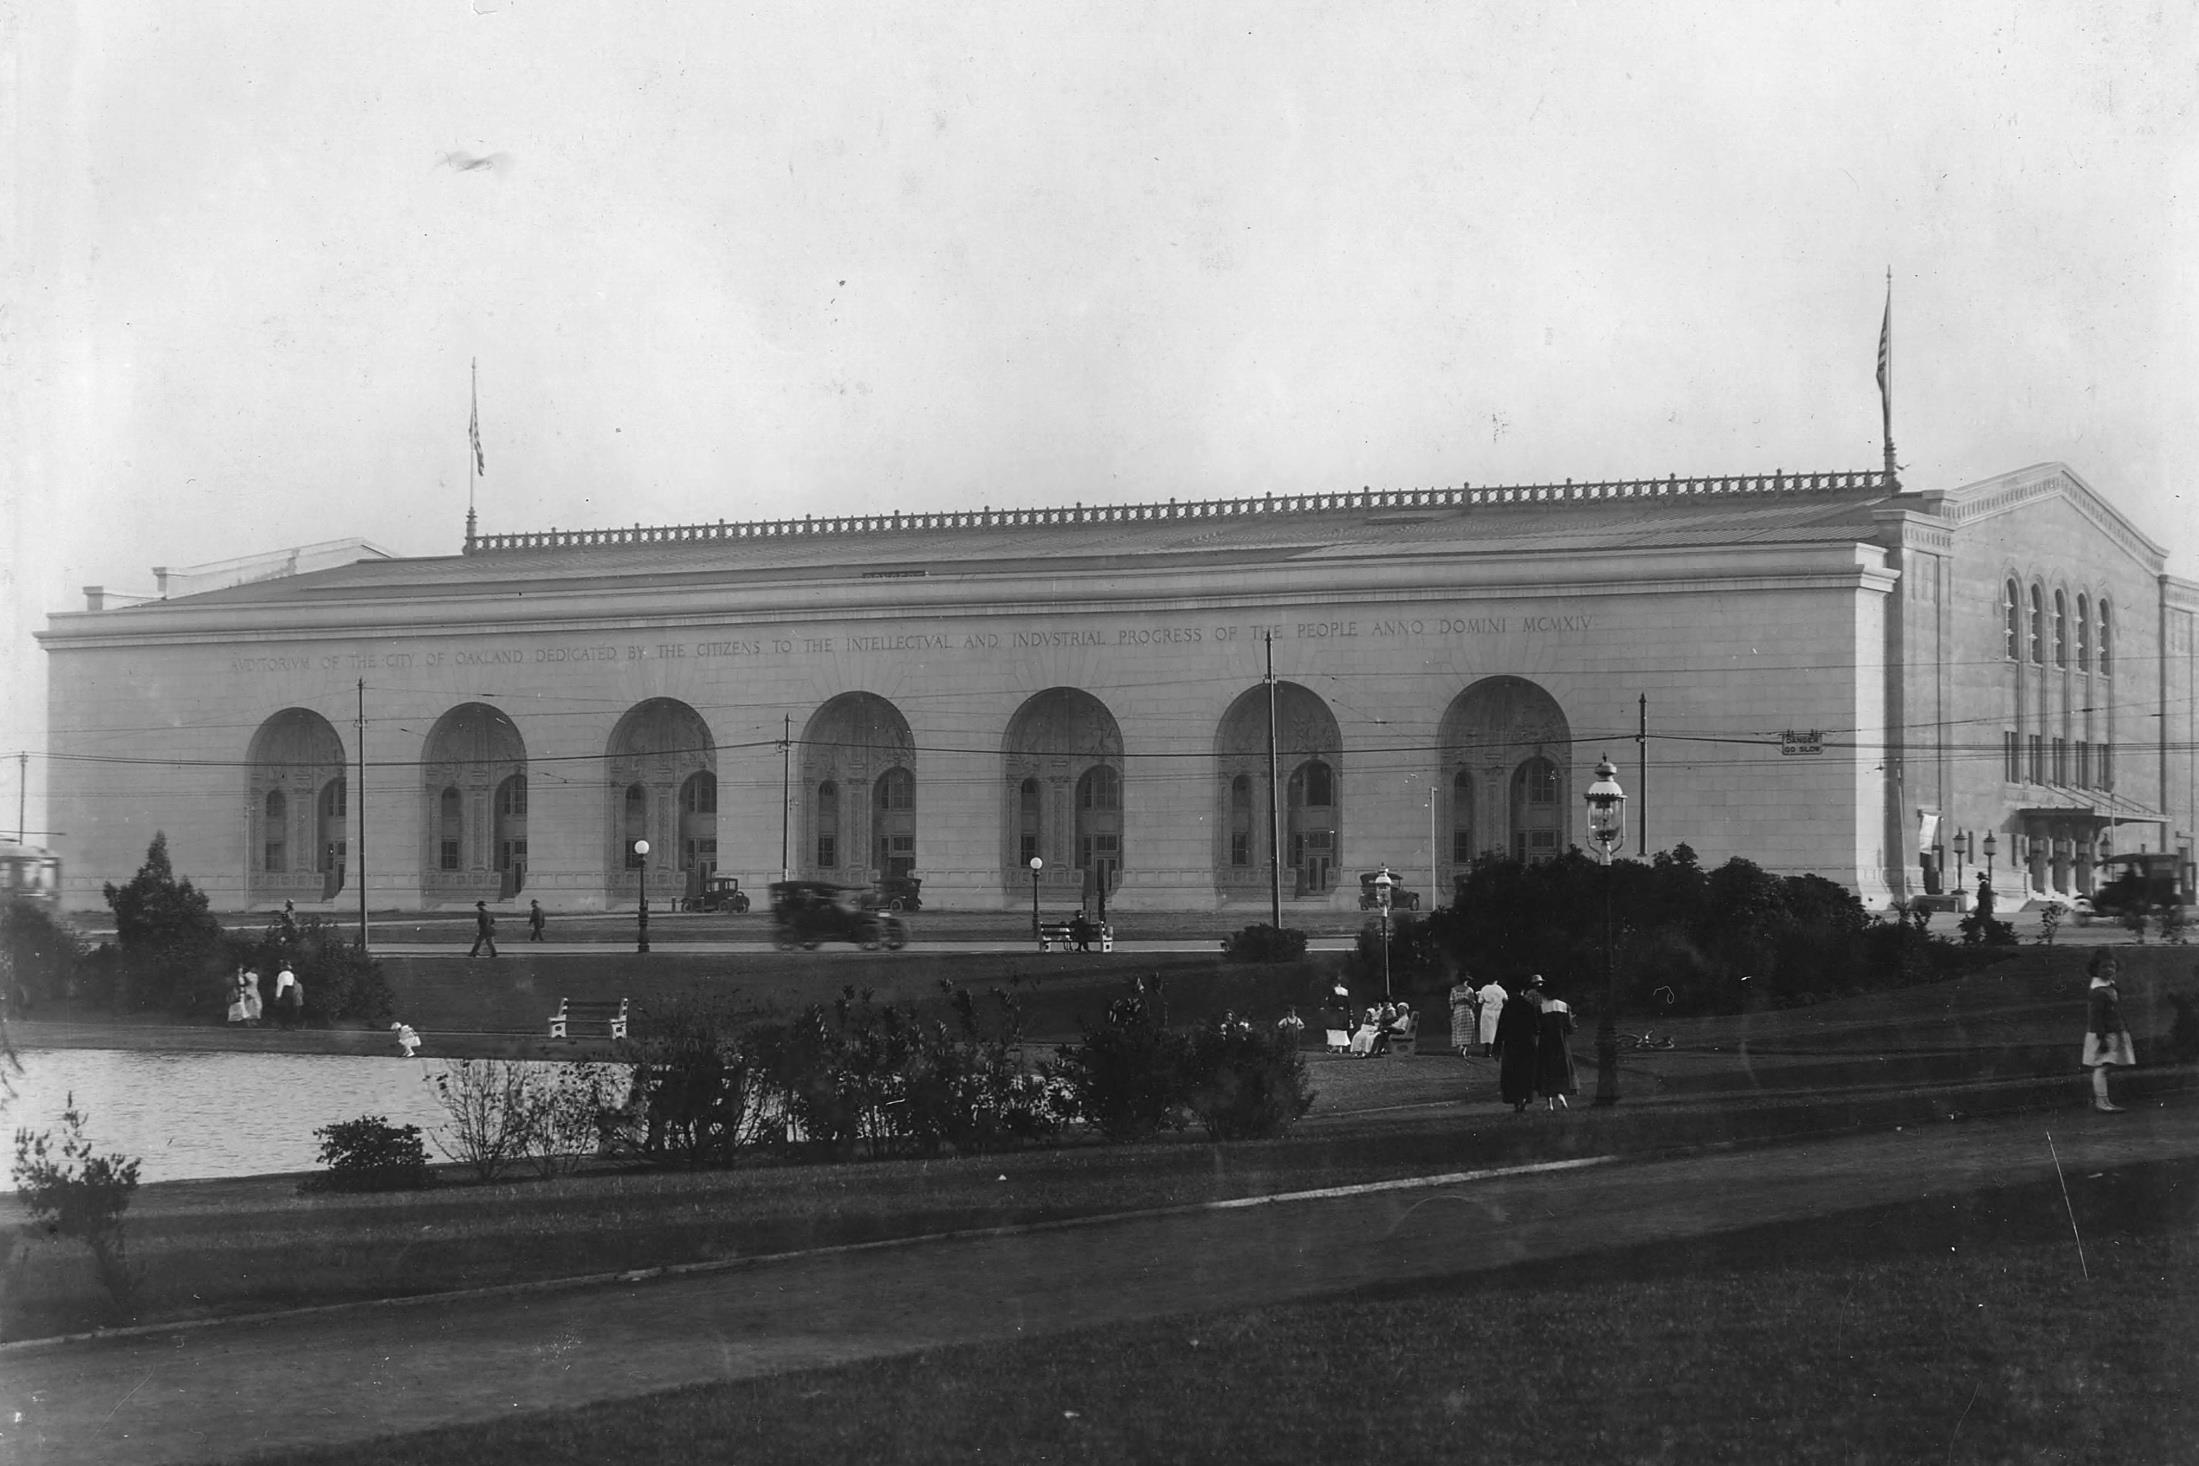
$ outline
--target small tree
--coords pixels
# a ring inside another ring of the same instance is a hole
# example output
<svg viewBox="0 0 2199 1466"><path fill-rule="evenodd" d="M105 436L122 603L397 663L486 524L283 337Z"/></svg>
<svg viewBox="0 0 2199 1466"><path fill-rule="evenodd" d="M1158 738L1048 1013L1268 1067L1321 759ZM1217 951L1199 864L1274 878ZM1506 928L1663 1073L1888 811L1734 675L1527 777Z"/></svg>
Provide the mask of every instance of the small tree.
<svg viewBox="0 0 2199 1466"><path fill-rule="evenodd" d="M52 1133L17 1129L12 1175L19 1199L36 1223L53 1237L80 1241L91 1251L97 1274L120 1319L132 1314L140 1275L128 1264L123 1216L138 1181L140 1162L134 1158L98 1155L85 1131L89 1115L76 1106L72 1091L66 1099L58 1148Z"/></svg>
<svg viewBox="0 0 2199 1466"><path fill-rule="evenodd" d="M184 1011L219 1002L219 985L209 979L220 967L222 929L209 910L208 898L188 881L175 879L164 832L156 832L139 872L121 888L107 882L103 891L116 920L118 944L122 953L122 990L113 996L132 1008L171 1008Z"/></svg>
<svg viewBox="0 0 2199 1466"><path fill-rule="evenodd" d="M450 1124L433 1132L437 1146L451 1159L471 1167L480 1182L491 1182L527 1153L534 1123L528 1067L513 1060L461 1059L448 1063L432 1077L438 1100L450 1118Z"/></svg>

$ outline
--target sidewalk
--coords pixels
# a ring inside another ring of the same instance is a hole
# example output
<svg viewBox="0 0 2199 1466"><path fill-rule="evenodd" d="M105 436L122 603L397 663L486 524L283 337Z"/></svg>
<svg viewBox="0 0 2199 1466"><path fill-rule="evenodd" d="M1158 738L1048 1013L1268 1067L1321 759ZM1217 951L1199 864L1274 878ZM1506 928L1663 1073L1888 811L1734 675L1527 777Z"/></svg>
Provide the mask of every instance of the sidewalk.
<svg viewBox="0 0 2199 1466"><path fill-rule="evenodd" d="M2109 1118L2076 1109L1631 1163L1585 1159L1573 1169L1459 1175L1184 1211L747 1260L649 1280L519 1289L399 1304L346 1307L222 1325L0 1349L0 1461L134 1466L336 1442L905 1352L949 1343L1022 1337L1197 1309L1235 1308L1803 1218L2053 1176L2048 1140L2071 1176L2145 1161L2199 1157L2199 1106L2179 1097Z"/></svg>

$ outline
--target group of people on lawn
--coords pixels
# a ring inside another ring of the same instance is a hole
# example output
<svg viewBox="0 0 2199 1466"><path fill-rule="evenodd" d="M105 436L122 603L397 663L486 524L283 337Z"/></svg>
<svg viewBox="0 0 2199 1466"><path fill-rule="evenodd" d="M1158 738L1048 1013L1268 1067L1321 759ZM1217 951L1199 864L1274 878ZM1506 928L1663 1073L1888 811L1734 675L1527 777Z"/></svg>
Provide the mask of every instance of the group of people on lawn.
<svg viewBox="0 0 2199 1466"><path fill-rule="evenodd" d="M1518 993L1510 993L1493 980L1479 988L1464 974L1450 992L1453 1046L1462 1059L1477 1054L1498 1060L1500 1097L1518 1113L1539 1096L1549 1109L1570 1108L1568 1096L1579 1091L1577 1073L1568 1042L1577 1025L1569 1004L1547 992L1541 974L1528 977Z"/></svg>

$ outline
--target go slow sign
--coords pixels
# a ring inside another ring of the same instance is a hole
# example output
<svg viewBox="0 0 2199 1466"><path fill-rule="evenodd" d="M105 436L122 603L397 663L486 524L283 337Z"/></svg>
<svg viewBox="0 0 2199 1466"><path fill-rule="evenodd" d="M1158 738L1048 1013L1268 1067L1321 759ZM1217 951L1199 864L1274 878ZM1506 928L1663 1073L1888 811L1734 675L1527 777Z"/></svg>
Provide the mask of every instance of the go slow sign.
<svg viewBox="0 0 2199 1466"><path fill-rule="evenodd" d="M1786 729L1781 733L1781 753L1786 756L1814 756L1823 754L1823 732L1815 729L1805 730Z"/></svg>

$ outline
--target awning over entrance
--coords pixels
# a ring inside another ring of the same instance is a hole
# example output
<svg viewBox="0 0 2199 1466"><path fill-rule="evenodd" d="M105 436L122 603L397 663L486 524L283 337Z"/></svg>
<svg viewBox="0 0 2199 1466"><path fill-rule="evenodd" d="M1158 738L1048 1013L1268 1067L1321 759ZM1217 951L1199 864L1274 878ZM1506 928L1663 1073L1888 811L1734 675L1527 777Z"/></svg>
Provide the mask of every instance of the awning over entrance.
<svg viewBox="0 0 2199 1466"><path fill-rule="evenodd" d="M2048 785L2032 790L2033 802L2017 809L2016 815L2027 818L2092 819L2101 822L2165 822L2166 816L2159 810L2112 791Z"/></svg>

